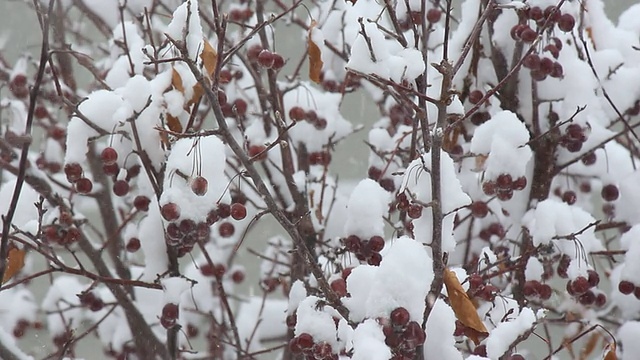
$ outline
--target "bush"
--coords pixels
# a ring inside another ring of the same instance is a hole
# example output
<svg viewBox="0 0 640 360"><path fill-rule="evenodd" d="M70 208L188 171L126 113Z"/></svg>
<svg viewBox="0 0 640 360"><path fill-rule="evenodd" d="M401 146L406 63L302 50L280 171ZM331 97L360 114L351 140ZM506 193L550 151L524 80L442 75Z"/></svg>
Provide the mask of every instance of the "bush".
<svg viewBox="0 0 640 360"><path fill-rule="evenodd" d="M629 8L616 27L605 16L602 0L523 3L465 0L457 14L449 1L389 1L357 0L318 3L250 2L137 1L133 2L33 2L44 33L39 57L24 56L0 69L3 126L0 147L2 234L0 261L0 358L24 359L24 334L43 325L52 340L52 357L75 357L77 345L97 336L105 356L122 359L250 359L270 352L287 359L512 359L557 355L632 359L640 333L640 212L637 127L640 122L640 32L636 22L640 5ZM339 181L335 161L358 155L334 150L363 127L341 115L341 105L350 93L367 93L380 116L367 126L368 140L360 146L368 164L364 181ZM253 253L260 266L243 268L237 257L255 239L265 247ZM267 239L255 225L269 216L276 220L279 234ZM300 51L279 53L286 25ZM85 35L87 27L99 31L98 40ZM41 299L36 288L45 281L48 287ZM537 337L548 343L542 352Z"/></svg>

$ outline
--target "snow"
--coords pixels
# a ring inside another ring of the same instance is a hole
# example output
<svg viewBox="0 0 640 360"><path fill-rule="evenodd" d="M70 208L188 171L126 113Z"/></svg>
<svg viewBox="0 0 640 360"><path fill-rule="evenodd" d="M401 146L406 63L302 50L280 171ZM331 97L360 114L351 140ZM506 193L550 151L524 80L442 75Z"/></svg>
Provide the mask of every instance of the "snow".
<svg viewBox="0 0 640 360"><path fill-rule="evenodd" d="M139 237L141 244L141 249L144 255L145 268L141 280L146 281L152 281L156 279L159 274L165 273L168 268L168 262L166 244L164 240L164 231L160 212L155 197L152 197L149 206L149 211L147 216L140 222Z"/></svg>
<svg viewBox="0 0 640 360"><path fill-rule="evenodd" d="M345 226L345 234L352 235L356 235L364 239L367 239L376 235L380 236L384 235L384 221L383 217L387 212L390 199L389 193L384 190L378 183L370 179L363 179L356 187L353 191L349 199L347 206L347 220Z"/></svg>
<svg viewBox="0 0 640 360"><path fill-rule="evenodd" d="M437 299L427 321L426 328L427 337L424 346L425 360L433 355L437 354L438 358L442 360L462 360L462 355L456 347L456 341L453 335L455 328L456 317L451 307L441 299Z"/></svg>
<svg viewBox="0 0 640 360"><path fill-rule="evenodd" d="M525 276L526 280L532 280L541 281L544 270L542 263L535 257L530 257L527 263L525 270Z"/></svg>
<svg viewBox="0 0 640 360"><path fill-rule="evenodd" d="M333 319L334 315L340 318L336 310L327 305L322 306L318 306L318 302L325 301L315 296L310 296L300 302L297 311L297 320L295 328L295 334L298 335L305 333L310 334L316 342L326 341L331 345L333 349L338 349L338 344L336 334L336 325Z"/></svg>
<svg viewBox="0 0 640 360"><path fill-rule="evenodd" d="M183 277L171 277L169 278L165 278L161 280L162 287L163 287L165 303L169 303L178 304L180 300L181 295L191 287L193 284Z"/></svg>
<svg viewBox="0 0 640 360"><path fill-rule="evenodd" d="M347 288L352 297L342 299L344 304L350 311L350 320L355 321L360 321L366 318L388 317L392 310L398 307L404 307L408 310L412 320L421 321L424 310L424 301L433 278L432 262L422 244L407 237L400 237L386 246L382 261L378 267L366 265L362 265L355 267L347 279Z"/></svg>
<svg viewBox="0 0 640 360"><path fill-rule="evenodd" d="M503 355L507 351L509 347L519 336L523 335L532 328L536 321L536 317L532 310L528 308L523 308L519 315L511 321L506 322L502 322L494 329L490 333L486 341L488 358L497 359Z"/></svg>
<svg viewBox="0 0 640 360"><path fill-rule="evenodd" d="M166 32L167 35L174 40L179 41L177 40L185 41L188 52L191 59L195 60L202 49L202 45L203 33L199 14L198 1L187 0L174 11L172 20L168 26Z"/></svg>
<svg viewBox="0 0 640 360"><path fill-rule="evenodd" d="M392 355L389 347L385 343L385 338L381 326L372 319L368 319L358 325L353 334L353 352L352 360L389 360Z"/></svg>
<svg viewBox="0 0 640 360"><path fill-rule="evenodd" d="M637 340L640 339L640 321L628 321L623 324L618 330L617 334L616 339L619 343L619 347L622 348L622 355L621 360L632 360L637 359L637 357L640 352L640 342Z"/></svg>
<svg viewBox="0 0 640 360"><path fill-rule="evenodd" d="M0 327L0 343L9 351L14 355L16 359L21 360L33 360L34 357L28 355L23 352L16 343L16 341L12 335L6 330L2 327Z"/></svg>

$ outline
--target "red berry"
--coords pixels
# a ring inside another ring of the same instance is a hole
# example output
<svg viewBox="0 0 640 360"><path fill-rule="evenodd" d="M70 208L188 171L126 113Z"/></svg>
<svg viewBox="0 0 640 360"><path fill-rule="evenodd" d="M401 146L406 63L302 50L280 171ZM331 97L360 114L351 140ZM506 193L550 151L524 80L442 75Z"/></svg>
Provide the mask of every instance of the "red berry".
<svg viewBox="0 0 640 360"><path fill-rule="evenodd" d="M540 61L540 68L539 66L540 71L546 75L550 75L553 71L554 63L554 61L549 58L545 57L542 57Z"/></svg>
<svg viewBox="0 0 640 360"><path fill-rule="evenodd" d="M558 28L564 32L568 32L572 31L575 25L575 19L572 15L568 14L565 13L560 16L558 20Z"/></svg>
<svg viewBox="0 0 640 360"><path fill-rule="evenodd" d="M543 300L546 300L550 298L552 294L552 290L550 286L546 284L541 284L538 288L537 292L538 292L539 297Z"/></svg>
<svg viewBox="0 0 640 360"><path fill-rule="evenodd" d="M288 328L290 329L294 329L296 325L297 321L297 316L295 312L292 314L287 316L285 320L285 322Z"/></svg>
<svg viewBox="0 0 640 360"><path fill-rule="evenodd" d="M407 214L410 218L414 219L417 219L421 217L422 213L422 205L416 204L411 204L407 210Z"/></svg>
<svg viewBox="0 0 640 360"><path fill-rule="evenodd" d="M379 252L384 248L385 244L385 243L384 239L380 236L374 236L369 239L368 245L371 251L375 252Z"/></svg>
<svg viewBox="0 0 640 360"><path fill-rule="evenodd" d="M272 69L277 71L284 67L285 63L284 59L281 55L273 53L275 54L271 55L273 56L273 62Z"/></svg>
<svg viewBox="0 0 640 360"><path fill-rule="evenodd" d="M563 69L562 65L558 62L554 62L553 65L552 70L550 74L551 77L556 78L562 78L563 76Z"/></svg>
<svg viewBox="0 0 640 360"><path fill-rule="evenodd" d="M303 333L297 336L297 340L298 344L302 349L311 349L314 343L313 338L310 334L306 333Z"/></svg>
<svg viewBox="0 0 640 360"><path fill-rule="evenodd" d="M410 319L410 315L408 311L408 310L403 307L398 307L392 311L390 315L390 319L393 325L403 327L409 323Z"/></svg>
<svg viewBox="0 0 640 360"><path fill-rule="evenodd" d="M130 238L126 245L126 250L129 252L135 252L139 250L141 246L140 240L137 238L134 237Z"/></svg>
<svg viewBox="0 0 640 360"><path fill-rule="evenodd" d="M79 193L86 194L90 193L92 189L92 182L90 179L86 178L82 178L78 179L75 184L76 191Z"/></svg>
<svg viewBox="0 0 640 360"><path fill-rule="evenodd" d="M528 69L535 70L539 69L540 65L540 58L537 54L533 53L526 56L523 61L523 66Z"/></svg>
<svg viewBox="0 0 640 360"><path fill-rule="evenodd" d="M531 43L536 40L537 36L538 36L537 32L529 27L525 27L520 34L520 38L523 42L527 43Z"/></svg>
<svg viewBox="0 0 640 360"><path fill-rule="evenodd" d="M573 205L577 200L577 196L575 192L570 190L569 191L565 191L562 195L562 198L563 202L568 203L566 204Z"/></svg>
<svg viewBox="0 0 640 360"><path fill-rule="evenodd" d="M221 203L218 206L217 211L217 215L221 218L228 218L231 214L231 208L229 204Z"/></svg>
<svg viewBox="0 0 640 360"><path fill-rule="evenodd" d="M305 110L300 107L296 106L293 106L289 111L289 116L291 120L296 121L301 121L305 119L306 117Z"/></svg>
<svg viewBox="0 0 640 360"><path fill-rule="evenodd" d="M248 149L248 156L257 161L265 160L266 159L268 154L264 145L250 145Z"/></svg>
<svg viewBox="0 0 640 360"><path fill-rule="evenodd" d="M239 270L235 270L231 275L231 278L234 283L238 284L243 282L245 278L245 273L243 270L237 269Z"/></svg>
<svg viewBox="0 0 640 360"><path fill-rule="evenodd" d="M477 104L481 101L484 96L483 92L479 90L473 90L469 95L469 102L473 104Z"/></svg>
<svg viewBox="0 0 640 360"><path fill-rule="evenodd" d="M27 84L27 78L25 74L16 74L11 78L11 82L12 86L26 86Z"/></svg>
<svg viewBox="0 0 640 360"><path fill-rule="evenodd" d="M172 221L177 220L180 216L180 208L177 204L173 203L166 203L168 204L164 204L161 208L161 214L164 219L168 221Z"/></svg>
<svg viewBox="0 0 640 360"><path fill-rule="evenodd" d="M544 47L543 51L546 51L550 53L556 60L559 56L559 49L553 44L549 44Z"/></svg>
<svg viewBox="0 0 640 360"><path fill-rule="evenodd" d="M266 68L272 68L274 64L274 56L269 50L265 49L258 54L257 60L260 65Z"/></svg>
<svg viewBox="0 0 640 360"><path fill-rule="evenodd" d="M80 179L82 175L82 167L77 163L69 163L64 166L64 171L68 181L71 183L74 183Z"/></svg>
<svg viewBox="0 0 640 360"><path fill-rule="evenodd" d="M517 24L511 28L510 32L512 39L517 41L521 39L521 35L524 30L530 28L526 25L522 24Z"/></svg>
<svg viewBox="0 0 640 360"><path fill-rule="evenodd" d="M178 317L179 312L179 308L177 304L172 303L169 303L165 304L162 310L162 316L166 317L170 319L177 319Z"/></svg>
<svg viewBox="0 0 640 360"><path fill-rule="evenodd" d="M38 105L34 110L34 116L38 119L43 119L49 116L49 115L48 111L46 107L41 105Z"/></svg>
<svg viewBox="0 0 640 360"><path fill-rule="evenodd" d="M591 152L584 154L581 160L582 162L585 166L589 166L595 164L597 157L595 153L594 152Z"/></svg>
<svg viewBox="0 0 640 360"><path fill-rule="evenodd" d="M473 274L468 277L469 286L471 290L475 290L479 288L484 284L484 281L481 275L477 274Z"/></svg>
<svg viewBox="0 0 640 360"><path fill-rule="evenodd" d="M333 354L332 346L328 343L323 341L315 344L312 349L312 355L313 353L315 359L330 359Z"/></svg>
<svg viewBox="0 0 640 360"><path fill-rule="evenodd" d="M347 279L351 273L353 269L352 267L348 267L344 269L343 269L341 273L341 277L346 280L348 280Z"/></svg>
<svg viewBox="0 0 640 360"><path fill-rule="evenodd" d="M121 197L126 195L129 191L130 187L128 182L124 180L117 180L116 182L115 180L113 187L113 191L115 195Z"/></svg>
<svg viewBox="0 0 640 360"><path fill-rule="evenodd" d="M606 304L607 298L605 294L601 293L600 292L597 296L596 294L595 305L598 307L602 307Z"/></svg>
<svg viewBox="0 0 640 360"><path fill-rule="evenodd" d="M495 190L496 184L492 181L485 181L484 183L483 181L482 187L484 194L490 196L495 195L496 188Z"/></svg>
<svg viewBox="0 0 640 360"><path fill-rule="evenodd" d="M527 297L531 297L537 295L539 282L535 280L529 280L531 281L526 281L522 289L523 294Z"/></svg>
<svg viewBox="0 0 640 360"><path fill-rule="evenodd" d="M591 291L587 291L578 298L578 300L582 305L589 306L595 303L596 298L595 294Z"/></svg>
<svg viewBox="0 0 640 360"><path fill-rule="evenodd" d="M634 292L635 286L632 282L624 280L619 282L618 287L619 292L623 294L628 295Z"/></svg>
<svg viewBox="0 0 640 360"><path fill-rule="evenodd" d="M145 211L145 212L149 210L150 199L148 197L141 195L139 195L135 198L133 203L135 208L140 211Z"/></svg>
<svg viewBox="0 0 640 360"><path fill-rule="evenodd" d="M114 148L110 147L106 147L101 153L101 159L104 164L109 165L116 163L117 159L118 159L118 154L116 150Z"/></svg>
<svg viewBox="0 0 640 360"><path fill-rule="evenodd" d="M331 289L340 297L343 297L347 295L347 289L346 282L343 278L340 278L333 280L330 285Z"/></svg>
<svg viewBox="0 0 640 360"><path fill-rule="evenodd" d="M117 163L113 163L115 164L106 165L108 164L103 164L102 168L105 175L111 176L115 176L119 173L120 169L120 168Z"/></svg>
<svg viewBox="0 0 640 360"><path fill-rule="evenodd" d="M595 287L599 284L600 280L599 275L596 271L592 270L588 270L588 282L590 287Z"/></svg>
<svg viewBox="0 0 640 360"><path fill-rule="evenodd" d="M431 23L435 23L439 21L441 18L442 12L438 9L432 8L428 10L426 15L427 21Z"/></svg>
<svg viewBox="0 0 640 360"><path fill-rule="evenodd" d="M367 258L367 263L370 265L375 266L379 266L382 260L382 256L378 253L372 253L368 259Z"/></svg>
<svg viewBox="0 0 640 360"><path fill-rule="evenodd" d="M498 189L508 190L512 189L512 183L513 183L511 174L506 174L506 173L498 176L496 180L496 185Z"/></svg>
<svg viewBox="0 0 640 360"><path fill-rule="evenodd" d="M193 193L199 196L204 196L206 193L208 189L208 183L207 179L201 176L196 176L191 182L191 189Z"/></svg>
<svg viewBox="0 0 640 360"><path fill-rule="evenodd" d="M528 12L528 14L529 18L535 21L538 21L544 18L544 14L543 10L539 7L537 6L533 6L535 7L530 8Z"/></svg>
<svg viewBox="0 0 640 360"><path fill-rule="evenodd" d="M237 114L237 116L243 116L246 114L248 106L245 100L241 99L236 99L233 103L233 107L235 110L235 114Z"/></svg>
<svg viewBox="0 0 640 360"><path fill-rule="evenodd" d="M471 211L473 216L477 218L483 218L487 216L489 209L487 203L486 203L482 201L475 201L470 205L470 209Z"/></svg>
<svg viewBox="0 0 640 360"><path fill-rule="evenodd" d="M250 47L247 51L247 57L249 61L256 62L258 61L258 56L261 52L263 49L261 45L257 44L255 44Z"/></svg>
<svg viewBox="0 0 640 360"><path fill-rule="evenodd" d="M373 166L370 166L368 170L368 177L373 180L379 180L382 175L382 170L379 169Z"/></svg>
<svg viewBox="0 0 640 360"><path fill-rule="evenodd" d="M577 294L583 294L587 292L589 288L589 284L588 279L582 276L580 276L571 282L571 287L574 293Z"/></svg>
<svg viewBox="0 0 640 360"><path fill-rule="evenodd" d="M473 355L477 355L479 356L486 357L487 356L487 352L486 345L482 344L477 346L476 347L473 352Z"/></svg>
<svg viewBox="0 0 640 360"><path fill-rule="evenodd" d="M247 214L247 211L245 206L239 203L233 203L231 206L230 211L231 217L236 220L241 220L245 218Z"/></svg>
<svg viewBox="0 0 640 360"><path fill-rule="evenodd" d="M619 196L619 191L616 185L610 184L603 186L601 193L602 198L606 201L615 201Z"/></svg>
<svg viewBox="0 0 640 360"><path fill-rule="evenodd" d="M225 222L220 224L219 228L219 232L220 236L225 237L232 237L235 232L235 228L233 224L229 222Z"/></svg>

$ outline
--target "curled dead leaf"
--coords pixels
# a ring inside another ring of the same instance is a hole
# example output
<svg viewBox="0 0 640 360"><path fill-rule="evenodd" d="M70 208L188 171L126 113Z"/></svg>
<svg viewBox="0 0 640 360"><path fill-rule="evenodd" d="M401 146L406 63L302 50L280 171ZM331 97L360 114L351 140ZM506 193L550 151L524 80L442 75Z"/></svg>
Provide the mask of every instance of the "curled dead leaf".
<svg viewBox="0 0 640 360"><path fill-rule="evenodd" d="M309 68L309 76L311 80L317 83L320 83L321 74L323 65L323 62L321 58L321 53L320 46L323 44L316 44L313 40L313 32L318 23L314 20L313 20L309 29L308 36L308 46Z"/></svg>
<svg viewBox="0 0 640 360"><path fill-rule="evenodd" d="M458 320L464 324L467 329L465 333L476 345L480 343L481 338L488 336L488 332L484 324L478 314L474 304L460 283L454 272L448 269L445 269L444 276L444 281L448 294L450 304Z"/></svg>
<svg viewBox="0 0 640 360"><path fill-rule="evenodd" d="M203 45L203 50L200 55L202 61L205 69L208 75L212 76L215 71L217 63L217 52L205 38L203 41L204 47Z"/></svg>
<svg viewBox="0 0 640 360"><path fill-rule="evenodd" d="M24 267L24 261L26 253L24 250L18 248L11 244L8 252L7 265L2 281L3 284L10 279Z"/></svg>

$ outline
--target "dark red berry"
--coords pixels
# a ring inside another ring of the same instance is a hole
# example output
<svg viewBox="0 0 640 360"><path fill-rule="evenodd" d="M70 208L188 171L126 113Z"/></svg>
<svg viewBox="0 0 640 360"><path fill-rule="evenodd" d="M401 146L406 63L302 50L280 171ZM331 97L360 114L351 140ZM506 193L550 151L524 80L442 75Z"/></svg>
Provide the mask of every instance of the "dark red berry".
<svg viewBox="0 0 640 360"><path fill-rule="evenodd" d="M234 283L238 284L243 282L245 278L245 273L243 270L237 269L239 270L235 270L231 275L231 278Z"/></svg>
<svg viewBox="0 0 640 360"><path fill-rule="evenodd" d="M432 8L428 10L426 15L427 21L431 23L435 23L439 21L441 18L442 12L438 9Z"/></svg>
<svg viewBox="0 0 640 360"><path fill-rule="evenodd" d="M140 211L145 211L145 212L149 210L150 199L148 197L141 195L139 195L135 198L133 203L135 208Z"/></svg>
<svg viewBox="0 0 640 360"><path fill-rule="evenodd" d="M496 185L498 189L508 190L512 188L512 176L509 174L505 173L498 176L496 180Z"/></svg>
<svg viewBox="0 0 640 360"><path fill-rule="evenodd" d="M403 307L398 307L391 312L390 317L391 322L393 325L403 327L409 323L410 319L410 315L407 309Z"/></svg>
<svg viewBox="0 0 640 360"><path fill-rule="evenodd" d="M289 116L291 120L296 121L301 121L305 119L306 118L306 114L304 109L300 107L296 106L293 106L289 111Z"/></svg>
<svg viewBox="0 0 640 360"><path fill-rule="evenodd" d="M113 191L115 195L120 197L124 196L129 192L130 186L128 182L124 180L118 180L114 182L113 187Z"/></svg>
<svg viewBox="0 0 640 360"><path fill-rule="evenodd" d="M245 206L239 203L233 203L230 208L230 214L233 219L237 220L241 220L245 218L247 214L247 211Z"/></svg>
<svg viewBox="0 0 640 360"><path fill-rule="evenodd" d="M567 191L566 191L562 194L562 198L563 202L568 203L566 204L573 205L577 200L577 196L575 192L570 190Z"/></svg>
<svg viewBox="0 0 640 360"><path fill-rule="evenodd" d="M91 192L93 185L91 180L83 177L79 179L75 182L75 186L76 190L78 193L87 194Z"/></svg>
<svg viewBox="0 0 640 360"><path fill-rule="evenodd" d="M219 228L219 232L220 236L225 237L232 237L235 232L235 228L233 224L229 222L225 222L220 224Z"/></svg>
<svg viewBox="0 0 640 360"><path fill-rule="evenodd" d="M69 163L64 166L64 171L68 181L71 183L74 183L79 180L82 176L82 167L77 163Z"/></svg>
<svg viewBox="0 0 640 360"><path fill-rule="evenodd" d="M583 157L581 159L582 163L586 166L589 166L595 164L597 157L595 153L594 152L590 152L583 155Z"/></svg>
<svg viewBox="0 0 640 360"><path fill-rule="evenodd" d="M268 153L266 150L265 152L266 148L264 145L250 145L248 149L248 153L249 157L256 161L266 160Z"/></svg>
<svg viewBox="0 0 640 360"><path fill-rule="evenodd" d="M609 184L602 187L601 194L602 198L606 201L615 201L619 196L619 191L617 186L612 184Z"/></svg>
<svg viewBox="0 0 640 360"><path fill-rule="evenodd" d="M496 185L495 182L491 181L485 181L484 183L483 181L482 187L484 194L490 196L495 195L496 188L495 190Z"/></svg>
<svg viewBox="0 0 640 360"><path fill-rule="evenodd" d="M407 210L407 214L410 218L415 219L419 219L422 215L422 205L416 204L411 204Z"/></svg>
<svg viewBox="0 0 640 360"><path fill-rule="evenodd" d="M199 196L204 196L208 190L208 183L207 179L201 176L196 176L198 177L193 178L191 182L191 189L193 193Z"/></svg>
<svg viewBox="0 0 640 360"><path fill-rule="evenodd" d="M141 246L140 240L138 238L134 237L133 237L131 238L130 238L126 245L126 250L129 252L135 252L139 250Z"/></svg>
<svg viewBox="0 0 640 360"><path fill-rule="evenodd" d="M595 287L599 285L600 279L599 275L596 271L592 270L588 270L588 282L590 287Z"/></svg>
<svg viewBox="0 0 640 360"><path fill-rule="evenodd" d="M346 250L354 253L359 251L362 246L361 240L358 236L354 235L350 235L344 240Z"/></svg>
<svg viewBox="0 0 640 360"><path fill-rule="evenodd" d="M379 266L382 260L382 258L381 254L377 253L372 253L368 259L367 258L367 263L370 265L375 266Z"/></svg>
<svg viewBox="0 0 640 360"><path fill-rule="evenodd" d="M375 252L379 252L384 248L385 244L385 243L384 239L380 236L375 236L371 237L368 243L368 245L371 251Z"/></svg>
<svg viewBox="0 0 640 360"><path fill-rule="evenodd" d="M161 208L161 214L164 219L168 221L172 221L177 220L180 216L180 209L178 205L174 203L166 203L168 204L164 204Z"/></svg>
<svg viewBox="0 0 640 360"><path fill-rule="evenodd" d="M314 343L313 337L309 334L307 333L303 333L297 336L298 345L303 349L311 349Z"/></svg>
<svg viewBox="0 0 640 360"><path fill-rule="evenodd" d="M118 154L116 150L114 148L110 147L106 147L101 153L101 159L103 163L103 164L110 165L116 163L116 162L118 158Z"/></svg>
<svg viewBox="0 0 640 360"><path fill-rule="evenodd" d="M618 287L619 292L623 294L628 295L634 292L635 286L632 282L624 280L619 282Z"/></svg>
<svg viewBox="0 0 640 360"><path fill-rule="evenodd" d="M285 63L284 59L281 55L273 53L273 62L272 69L277 71L284 67Z"/></svg>
<svg viewBox="0 0 640 360"><path fill-rule="evenodd" d="M537 32L529 27L525 27L520 34L520 38L523 42L527 43L531 43L536 40L537 36L538 36Z"/></svg>
<svg viewBox="0 0 640 360"><path fill-rule="evenodd" d="M589 284L588 279L582 276L579 276L571 282L571 287L574 293L577 294L582 294L586 293L589 289Z"/></svg>
<svg viewBox="0 0 640 360"><path fill-rule="evenodd" d="M575 19L572 15L568 14L565 13L560 16L558 20L558 28L564 32L568 32L572 31L575 25Z"/></svg>
<svg viewBox="0 0 640 360"><path fill-rule="evenodd" d="M523 61L523 66L528 69L535 70L539 69L540 65L540 58L537 54L533 53L526 56Z"/></svg>
<svg viewBox="0 0 640 360"><path fill-rule="evenodd" d="M489 208L486 202L480 201L475 201L471 203L470 208L472 215L477 218L483 218L487 216L489 209Z"/></svg>
<svg viewBox="0 0 640 360"><path fill-rule="evenodd" d="M266 49L263 49L258 55L257 60L260 65L266 68L272 68L274 64L274 58L273 53Z"/></svg>
<svg viewBox="0 0 640 360"><path fill-rule="evenodd" d="M473 104L476 104L480 102L484 96L483 92L479 90L473 90L469 95L469 102Z"/></svg>
<svg viewBox="0 0 640 360"><path fill-rule="evenodd" d="M343 297L347 295L347 289L346 282L343 278L340 278L333 280L330 285L331 289L340 297Z"/></svg>

